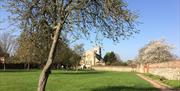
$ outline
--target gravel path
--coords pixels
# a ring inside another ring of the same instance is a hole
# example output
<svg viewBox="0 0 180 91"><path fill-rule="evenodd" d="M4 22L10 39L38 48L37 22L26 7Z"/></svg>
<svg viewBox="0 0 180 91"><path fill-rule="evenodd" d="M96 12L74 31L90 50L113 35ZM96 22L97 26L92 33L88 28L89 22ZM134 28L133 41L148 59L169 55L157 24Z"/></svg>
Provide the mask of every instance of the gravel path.
<svg viewBox="0 0 180 91"><path fill-rule="evenodd" d="M170 89L170 87L162 83L152 79L148 77L141 74L137 74L138 76L147 81L151 84L154 85L152 86L161 90L159 91L180 91L180 90L174 90Z"/></svg>

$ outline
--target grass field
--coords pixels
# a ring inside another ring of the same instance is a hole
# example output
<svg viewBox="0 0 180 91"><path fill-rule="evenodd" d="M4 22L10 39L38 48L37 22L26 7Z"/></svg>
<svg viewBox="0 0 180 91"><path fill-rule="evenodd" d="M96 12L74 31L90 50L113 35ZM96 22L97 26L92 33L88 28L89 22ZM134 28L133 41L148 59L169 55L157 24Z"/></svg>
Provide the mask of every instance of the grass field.
<svg viewBox="0 0 180 91"><path fill-rule="evenodd" d="M150 74L143 74L153 79L157 80L170 86L175 89L180 89L180 80L168 80L159 76ZM162 81L162 79L163 79L163 80Z"/></svg>
<svg viewBox="0 0 180 91"><path fill-rule="evenodd" d="M121 72L108 72L88 71L80 71L76 72L72 71L62 71L54 70L50 76L47 84L46 91L158 91L154 88L148 83L137 76L136 75L135 73ZM34 70L33 70L29 72L23 71L14 71L4 72L0 72L0 91L36 91L37 87L37 84L40 71Z"/></svg>

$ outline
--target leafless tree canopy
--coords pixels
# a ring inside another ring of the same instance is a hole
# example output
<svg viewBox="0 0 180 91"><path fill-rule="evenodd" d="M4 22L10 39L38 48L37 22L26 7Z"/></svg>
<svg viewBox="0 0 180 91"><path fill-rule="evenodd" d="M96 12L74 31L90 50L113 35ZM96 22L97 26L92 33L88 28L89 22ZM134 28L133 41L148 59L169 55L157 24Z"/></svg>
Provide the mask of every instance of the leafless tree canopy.
<svg viewBox="0 0 180 91"><path fill-rule="evenodd" d="M11 33L7 32L3 32L1 33L0 34L0 45L4 53L8 53L9 55L13 55L15 52L17 46L16 42L17 44L15 36L14 37Z"/></svg>
<svg viewBox="0 0 180 91"><path fill-rule="evenodd" d="M62 23L64 24L63 29L60 34L65 36L69 35L68 38L73 38L78 39L81 37L89 37L89 33L93 32L97 34L100 34L100 37L104 37L114 40L112 41L117 41L121 38L127 38L138 31L135 28L135 20L137 17L134 13L127 9L127 4L120 0L7 0L8 2L8 10L12 12L11 13L15 14L13 15L14 19L20 21L17 23L19 23L22 29L31 32L44 30L52 31L52 27L53 27L58 23Z"/></svg>

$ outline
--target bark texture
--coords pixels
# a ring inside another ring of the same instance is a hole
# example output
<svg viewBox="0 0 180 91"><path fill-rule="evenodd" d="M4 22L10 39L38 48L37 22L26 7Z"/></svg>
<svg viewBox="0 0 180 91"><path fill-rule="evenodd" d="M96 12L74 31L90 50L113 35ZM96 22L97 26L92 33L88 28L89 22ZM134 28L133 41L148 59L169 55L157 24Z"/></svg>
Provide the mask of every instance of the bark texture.
<svg viewBox="0 0 180 91"><path fill-rule="evenodd" d="M46 64L41 73L39 79L38 87L38 91L45 91L45 88L48 77L50 72L50 68L54 58L54 55L56 47L60 32L61 28L60 30L61 26L59 22L57 26L56 25L56 30L54 34L53 41L50 51L47 62L46 63Z"/></svg>

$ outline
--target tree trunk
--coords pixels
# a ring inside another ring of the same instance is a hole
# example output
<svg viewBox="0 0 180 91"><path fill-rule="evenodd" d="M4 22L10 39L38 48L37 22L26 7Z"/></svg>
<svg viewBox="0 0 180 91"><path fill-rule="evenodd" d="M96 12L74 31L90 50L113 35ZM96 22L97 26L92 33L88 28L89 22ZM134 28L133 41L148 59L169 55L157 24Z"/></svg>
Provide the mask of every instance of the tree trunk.
<svg viewBox="0 0 180 91"><path fill-rule="evenodd" d="M28 61L27 68L28 72L30 68L30 63Z"/></svg>
<svg viewBox="0 0 180 91"><path fill-rule="evenodd" d="M26 63L24 63L24 69L26 69Z"/></svg>
<svg viewBox="0 0 180 91"><path fill-rule="evenodd" d="M54 57L54 55L57 43L59 36L61 28L62 30L62 25L61 27L59 22L56 28L54 36L53 41L49 54L48 59L45 66L44 67L40 75L39 80L38 87L38 91L45 91L45 88L47 81L50 71L50 67L53 61Z"/></svg>
<svg viewBox="0 0 180 91"><path fill-rule="evenodd" d="M3 71L5 71L6 70L5 61L3 65L4 65Z"/></svg>

